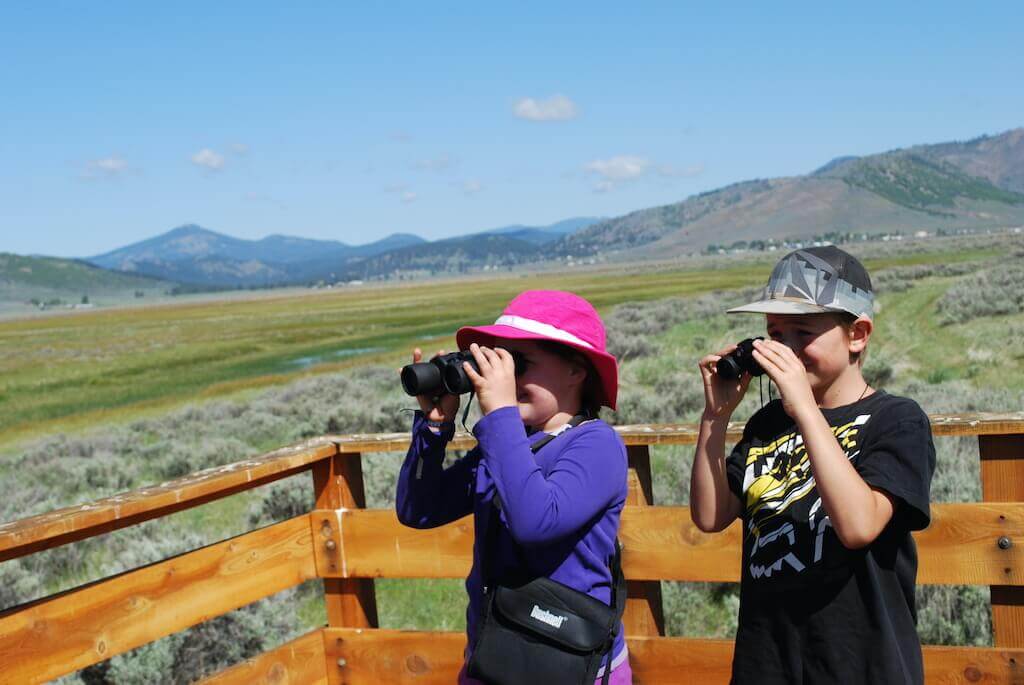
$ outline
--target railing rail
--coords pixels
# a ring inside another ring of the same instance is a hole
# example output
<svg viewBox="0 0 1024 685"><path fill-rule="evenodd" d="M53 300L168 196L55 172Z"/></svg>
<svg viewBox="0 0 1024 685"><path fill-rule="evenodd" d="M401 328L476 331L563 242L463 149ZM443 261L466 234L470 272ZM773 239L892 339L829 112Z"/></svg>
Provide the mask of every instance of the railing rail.
<svg viewBox="0 0 1024 685"><path fill-rule="evenodd" d="M313 578L323 579L328 626L210 678L210 682L376 683L381 682L451 682L459 665L464 637L449 633L378 630L373 578L462 577L469 568L472 537L470 518L437 529L419 532L400 526L391 510L365 510L360 454L406 450L409 434L327 436L166 483L0 525L0 562L96 536L182 510L311 470L316 503L308 514L0 613L0 682L41 682L78 670ZM935 436L978 436L984 503L935 504L931 528L916 535L920 553L919 583L990 585L995 648L925 647L928 680L1024 682L1024 420L1024 412L1006 414L932 415ZM681 669L705 682L727 681L731 647L729 641L665 638L659 580L736 582L739 574L740 538L736 525L720 535L705 535L692 526L686 507L653 507L649 445L693 444L697 428L686 425L643 425L617 427L630 452L630 493L623 516L624 569L630 581L625 621L635 673L645 682L672 682ZM469 434L458 433L451 447L465 450L476 444ZM741 426L733 425L729 434L738 437Z"/></svg>

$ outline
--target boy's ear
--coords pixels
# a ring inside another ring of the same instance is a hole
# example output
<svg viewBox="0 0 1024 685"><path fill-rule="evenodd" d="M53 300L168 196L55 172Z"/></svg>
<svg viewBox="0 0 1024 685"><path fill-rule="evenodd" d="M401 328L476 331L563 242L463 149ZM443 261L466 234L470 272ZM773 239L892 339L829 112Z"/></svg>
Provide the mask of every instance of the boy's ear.
<svg viewBox="0 0 1024 685"><path fill-rule="evenodd" d="M868 317L859 317L849 326L849 349L851 353L859 354L863 352L866 348L873 329L873 322Z"/></svg>

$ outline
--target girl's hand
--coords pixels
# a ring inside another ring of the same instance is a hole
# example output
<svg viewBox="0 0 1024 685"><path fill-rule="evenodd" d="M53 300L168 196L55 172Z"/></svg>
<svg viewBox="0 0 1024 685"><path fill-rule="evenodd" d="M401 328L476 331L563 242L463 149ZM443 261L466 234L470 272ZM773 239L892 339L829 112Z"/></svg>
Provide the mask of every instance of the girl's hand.
<svg viewBox="0 0 1024 685"><path fill-rule="evenodd" d="M445 394L435 398L425 395L417 395L417 400L423 413L429 421L443 423L454 422L457 415L460 403L460 397L453 395ZM413 363L420 363L422 359L422 352L420 348L414 348L412 357ZM441 356L445 354L445 350L440 350L436 356Z"/></svg>
<svg viewBox="0 0 1024 685"><path fill-rule="evenodd" d="M719 377L716 371L716 362L736 349L735 343L725 348L718 353L705 356L699 363L704 387L705 399L705 407L704 414L705 418L728 419L744 396L752 377L744 372L739 379L729 380Z"/></svg>
<svg viewBox="0 0 1024 685"><path fill-rule="evenodd" d="M482 413L486 415L499 408L510 406L518 406L515 371L515 363L511 353L501 347L492 349L472 343L470 350L480 370L479 373L473 369L471 364L464 362L463 367L473 385L478 397Z"/></svg>
<svg viewBox="0 0 1024 685"><path fill-rule="evenodd" d="M817 410L817 402L814 396L803 364L791 348L775 340L754 340L753 358L760 364L779 390L784 410L794 420L801 411Z"/></svg>

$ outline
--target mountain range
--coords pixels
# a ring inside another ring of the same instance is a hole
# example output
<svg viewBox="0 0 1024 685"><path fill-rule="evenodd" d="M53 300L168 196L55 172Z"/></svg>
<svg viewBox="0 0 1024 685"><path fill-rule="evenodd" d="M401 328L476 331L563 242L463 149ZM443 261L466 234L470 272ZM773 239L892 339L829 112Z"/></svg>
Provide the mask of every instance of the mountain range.
<svg viewBox="0 0 1024 685"><path fill-rule="evenodd" d="M89 263L108 269L194 285L214 287L248 287L345 280L377 276L396 269L464 270L470 264L497 262L517 263L533 256L539 246L556 241L565 235L600 220L595 218L576 218L541 227L513 225L453 238L431 242L412 234L395 233L372 243L355 246L336 241L310 239L273 234L259 240L238 239L195 225L184 225L152 238L85 259Z"/></svg>
<svg viewBox="0 0 1024 685"><path fill-rule="evenodd" d="M612 259L661 258L702 251L710 247L832 236L969 230L1024 225L1024 127L966 141L914 146L861 157L844 155L805 175L744 181L663 206L643 209L613 218L579 217L540 227L513 225L431 242L409 233L397 233L363 246L275 234L259 240L238 239L194 225L181 226L164 234L59 268L52 264L41 266L41 273L80 274L84 289L97 274L82 268L82 262L153 282L186 284L187 289L257 287L464 272L484 268L505 268L567 256ZM31 266L19 263L18 269L7 269L4 282L17 285Z"/></svg>
<svg viewBox="0 0 1024 685"><path fill-rule="evenodd" d="M681 202L634 212L592 225L552 245L552 252L563 255L614 254L622 258L666 257L701 250L710 245L727 245L744 242L807 238L829 234L872 234L1017 226L1024 224L1024 127L995 136L985 136L968 141L919 146L862 157L840 157L803 176L746 181L691 197Z"/></svg>

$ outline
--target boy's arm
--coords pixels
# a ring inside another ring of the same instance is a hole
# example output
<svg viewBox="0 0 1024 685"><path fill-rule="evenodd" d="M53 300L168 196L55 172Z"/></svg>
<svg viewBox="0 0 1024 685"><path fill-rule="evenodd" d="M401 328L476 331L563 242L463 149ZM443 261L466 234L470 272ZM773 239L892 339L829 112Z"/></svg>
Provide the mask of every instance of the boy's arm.
<svg viewBox="0 0 1024 685"><path fill-rule="evenodd" d="M692 520L699 529L705 532L718 532L728 527L741 513L741 502L729 487L726 470L725 447L728 418L709 417L706 413L701 420L697 445L691 472L690 491L690 511Z"/></svg>
<svg viewBox="0 0 1024 685"><path fill-rule="evenodd" d="M804 407L793 417L802 436L823 506L841 543L848 549L862 548L874 542L894 515L894 502L892 496L869 485L856 470L840 445L826 419L816 405L811 408Z"/></svg>
<svg viewBox="0 0 1024 685"><path fill-rule="evenodd" d="M873 542L893 517L894 509L893 498L885 492L873 488L863 479L850 462L817 404L806 375L806 369L791 349L775 341L756 341L754 356L779 389L785 411L793 418L803 439L822 504L841 543L849 549L858 549Z"/></svg>
<svg viewBox="0 0 1024 685"><path fill-rule="evenodd" d="M708 355L701 359L699 363L705 397L705 408L702 416L691 475L690 490L690 507L691 517L697 527L704 532L717 532L725 529L742 513L742 503L729 486L726 467L725 452L726 433L730 417L749 386L750 376L745 374L739 379L729 380L719 377L715 371L718 360L735 349L736 345L731 345L716 354Z"/></svg>

